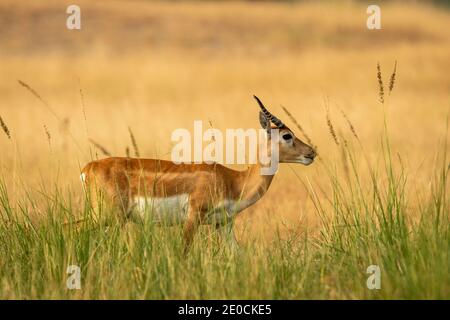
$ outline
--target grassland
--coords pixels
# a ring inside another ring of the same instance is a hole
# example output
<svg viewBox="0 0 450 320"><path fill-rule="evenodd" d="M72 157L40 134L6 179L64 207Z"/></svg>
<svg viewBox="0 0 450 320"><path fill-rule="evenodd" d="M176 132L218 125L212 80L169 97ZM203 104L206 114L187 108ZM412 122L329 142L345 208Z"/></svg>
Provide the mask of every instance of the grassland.
<svg viewBox="0 0 450 320"><path fill-rule="evenodd" d="M344 298L438 298L450 298L448 162L448 119L450 100L450 11L422 4L382 4L382 31L370 31L365 28L366 8L354 2L300 3L169 3L145 1L105 1L94 3L79 1L82 12L82 31L65 30L66 3L59 1L41 1L27 5L5 0L0 5L0 74L0 114L11 137L0 132L1 167L0 210L0 298ZM201 232L187 260L181 254L180 229L128 224L125 228L62 225L62 221L88 214L79 181L79 168L90 159L104 156L89 140L102 144L113 155L125 155L127 147L132 150L128 129L132 128L143 157L169 158L172 130L182 127L191 129L194 120L211 121L216 129L258 127L257 107L250 97L257 93L276 114L295 128L280 106L286 106L318 147L319 157L312 166L282 165L267 195L238 218L236 231L242 249L236 253L223 246L207 228ZM82 290L66 290L67 265L78 264L82 271ZM381 290L366 289L366 268L373 264L381 266L382 275ZM376 66L380 63L385 90L385 104L380 103ZM397 74L393 91L389 94L388 83L396 60ZM16 80L23 81L38 94L39 98ZM332 124L336 139L329 132Z"/></svg>

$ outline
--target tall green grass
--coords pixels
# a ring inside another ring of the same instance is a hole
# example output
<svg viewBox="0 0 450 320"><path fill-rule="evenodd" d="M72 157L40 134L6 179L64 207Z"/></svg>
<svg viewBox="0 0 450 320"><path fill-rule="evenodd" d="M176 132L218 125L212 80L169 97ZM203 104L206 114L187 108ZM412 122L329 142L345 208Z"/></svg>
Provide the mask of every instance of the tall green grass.
<svg viewBox="0 0 450 320"><path fill-rule="evenodd" d="M314 187L305 182L322 222L320 234L311 236L306 232L294 232L279 237L270 244L264 244L254 241L235 251L225 245L206 228L197 236L194 246L187 257L182 255L181 227L157 227L150 223L102 226L95 225L90 219L89 205L73 204L72 197L59 190L42 190L41 195L26 195L15 201L10 201L7 185L0 182L0 298L15 299L65 298L108 299L171 299L175 298L214 299L238 298L249 299L450 299L450 244L448 194L447 189L449 168L446 155L447 141L436 165L432 186L426 194L416 199L408 199L405 187L412 182L401 165L395 165L388 142L385 138L380 168L357 162L358 147L353 148L350 143L342 146L347 166L337 166L317 162L329 176L332 192L327 202L317 195ZM68 275L65 271L69 265L78 265L81 269L81 290L70 290L65 286ZM365 272L369 265L379 265L381 272L381 289L369 290L365 284L370 275ZM371 183L364 182L360 175L369 169ZM73 222L81 216L86 218L85 223L77 224ZM36 216L36 211L40 212L41 219L35 221L29 217Z"/></svg>

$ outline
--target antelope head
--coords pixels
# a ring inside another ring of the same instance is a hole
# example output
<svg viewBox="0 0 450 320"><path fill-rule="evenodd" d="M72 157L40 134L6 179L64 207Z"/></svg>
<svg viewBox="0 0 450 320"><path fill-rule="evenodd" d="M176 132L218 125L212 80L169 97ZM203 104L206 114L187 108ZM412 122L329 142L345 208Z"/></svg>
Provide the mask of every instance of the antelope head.
<svg viewBox="0 0 450 320"><path fill-rule="evenodd" d="M279 129L279 139L278 143L279 149L279 163L300 163L304 165L308 165L312 163L316 155L316 153L314 149L296 137L292 130L287 127L283 122L268 111L258 97L254 96L260 108L259 119L262 128L266 130L268 135L268 147L271 147L271 129Z"/></svg>

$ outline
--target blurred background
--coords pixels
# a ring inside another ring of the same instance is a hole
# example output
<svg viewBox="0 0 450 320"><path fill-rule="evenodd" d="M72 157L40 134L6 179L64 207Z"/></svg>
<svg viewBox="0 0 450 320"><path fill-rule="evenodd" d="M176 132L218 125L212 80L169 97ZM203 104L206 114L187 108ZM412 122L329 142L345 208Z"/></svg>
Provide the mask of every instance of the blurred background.
<svg viewBox="0 0 450 320"><path fill-rule="evenodd" d="M0 133L0 165L12 196L23 192L24 186L55 185L80 197L79 168L92 159L104 157L104 152L91 142L98 143L112 155L125 156L128 149L133 154L128 128L132 129L142 157L157 157L169 159L172 145L170 135L174 129L182 127L192 130L195 119L223 130L227 128L259 128L258 109L252 98L255 93L266 103L270 110L295 129L280 106L288 108L318 148L320 158L313 166L282 165L267 195L254 206L242 214L238 224L241 238L268 227L272 235L279 228L313 227L319 222L307 192L307 184L314 186L318 197L328 200L330 183L324 174L324 167L343 167L341 147L342 143L355 143L343 113L351 120L369 160L380 164L380 140L383 122L383 110L378 98L377 63L381 66L383 81L387 83L397 61L396 86L385 102L392 145L398 159L415 182L409 192L414 197L428 190L436 154L446 134L446 124L450 103L450 14L448 1L380 1L382 30L368 30L366 26L368 1L89 1L75 1L81 9L81 30L66 29L67 7L74 1L23 1L1 0L0 6L0 115L11 136ZM327 118L331 121L338 137L338 145L330 134Z"/></svg>

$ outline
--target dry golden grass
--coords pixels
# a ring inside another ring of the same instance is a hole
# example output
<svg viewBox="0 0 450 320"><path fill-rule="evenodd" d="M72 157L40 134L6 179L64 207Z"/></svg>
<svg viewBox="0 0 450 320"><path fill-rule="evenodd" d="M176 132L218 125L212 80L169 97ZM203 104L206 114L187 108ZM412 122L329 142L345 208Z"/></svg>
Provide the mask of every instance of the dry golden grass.
<svg viewBox="0 0 450 320"><path fill-rule="evenodd" d="M356 131L370 161L378 162L383 116L378 98L377 61L381 67L386 84L396 60L395 87L391 95L384 95L392 148L402 154L405 168L415 178L414 190L409 190L412 196L429 190L434 157L445 134L445 118L449 111L450 73L450 15L448 11L418 4L382 4L382 31L367 31L365 7L351 2L319 4L310 3L290 4L222 2L218 3L156 3L149 1L104 1L97 3L78 1L82 11L82 31L69 31L65 27L67 1L42 1L24 4L7 0L0 3L0 97L0 112L12 133L12 140L0 134L1 167L13 195L21 189L17 177L29 184L57 182L61 187L79 190L79 168L97 154L92 141L114 155L125 156L129 152L130 134L138 140L140 156L169 158L171 148L170 133L178 127L192 128L194 120L203 120L206 129L210 119L217 129L258 127L258 109L251 94L259 95L275 114L290 124L281 107L286 106L317 147L321 158L313 166L282 165L267 195L254 206L242 214L238 224L241 238L269 228L268 237L279 227L296 228L315 225L319 222L301 179L317 186L318 197L329 198L329 181L325 179L320 162L345 164L342 146L334 144L327 124L328 112L323 99L327 96L335 135L341 133L350 142ZM52 153L48 147L48 137L41 134L43 122L51 135ZM342 110L347 117L337 117Z"/></svg>

